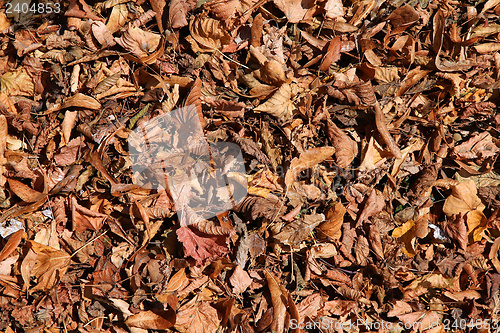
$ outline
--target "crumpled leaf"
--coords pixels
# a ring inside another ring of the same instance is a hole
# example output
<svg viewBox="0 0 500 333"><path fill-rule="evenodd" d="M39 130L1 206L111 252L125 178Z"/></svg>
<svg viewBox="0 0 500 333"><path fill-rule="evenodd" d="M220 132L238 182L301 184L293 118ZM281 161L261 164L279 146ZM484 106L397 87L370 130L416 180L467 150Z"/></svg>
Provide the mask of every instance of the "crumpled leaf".
<svg viewBox="0 0 500 333"><path fill-rule="evenodd" d="M407 256L412 257L416 255L415 248L416 239L415 234L415 224L413 220L409 220L400 227L393 229L392 236L396 238L400 238L404 244L403 251Z"/></svg>
<svg viewBox="0 0 500 333"><path fill-rule="evenodd" d="M293 245L305 240L316 227L325 220L325 216L322 214L309 214L288 224L276 235L274 237L279 240L283 243L287 245Z"/></svg>
<svg viewBox="0 0 500 333"><path fill-rule="evenodd" d="M231 41L231 37L227 30L222 25L220 21L198 15L190 21L190 29L191 35L187 40L192 44L193 51L198 52L213 52L222 49L223 46L228 45Z"/></svg>
<svg viewBox="0 0 500 333"><path fill-rule="evenodd" d="M129 24L126 29L121 36L122 37L116 38L115 36L115 41L125 49L140 59L147 58L151 54L157 50L160 44L161 36L157 34L147 31L145 31L134 25L130 23Z"/></svg>
<svg viewBox="0 0 500 333"><path fill-rule="evenodd" d="M329 206L325 211L325 221L320 224L317 228L317 235L318 239L323 240L329 239L331 240L340 239L342 234L341 230L346 210L342 203L337 201Z"/></svg>
<svg viewBox="0 0 500 333"><path fill-rule="evenodd" d="M465 142L453 148L453 152L454 156L461 160L466 159L483 158L495 156L500 150L500 148L493 141L493 137L487 132L483 132L482 134L476 135Z"/></svg>

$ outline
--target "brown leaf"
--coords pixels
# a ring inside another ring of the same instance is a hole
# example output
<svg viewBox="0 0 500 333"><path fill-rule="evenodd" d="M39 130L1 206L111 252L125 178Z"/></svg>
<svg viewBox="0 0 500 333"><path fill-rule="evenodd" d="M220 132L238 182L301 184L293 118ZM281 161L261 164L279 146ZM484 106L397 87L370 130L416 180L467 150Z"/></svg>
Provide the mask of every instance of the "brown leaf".
<svg viewBox="0 0 500 333"><path fill-rule="evenodd" d="M371 248L374 252L379 258L384 259L384 248L382 242L380 230L378 226L373 223L368 226L368 238Z"/></svg>
<svg viewBox="0 0 500 333"><path fill-rule="evenodd" d="M317 148L312 148L308 150L301 154L298 158L294 158L291 162L290 167L287 171L285 177L285 183L288 190L297 178L300 173L301 172L310 168L322 162L332 156L335 152L335 148L331 147L319 147Z"/></svg>
<svg viewBox="0 0 500 333"><path fill-rule="evenodd" d="M18 70L4 73L0 77L0 91L10 96L22 95L23 96L33 96L35 87L32 79L24 68L19 68Z"/></svg>
<svg viewBox="0 0 500 333"><path fill-rule="evenodd" d="M188 22L186 17L188 9L188 6L185 0L172 0L169 4L169 22L172 28L175 29L181 28L188 25Z"/></svg>
<svg viewBox="0 0 500 333"><path fill-rule="evenodd" d="M465 223L465 219L461 213L448 218L447 222L443 225L443 229L445 233L458 243L459 248L465 251L467 248L468 242L467 231L467 227Z"/></svg>
<svg viewBox="0 0 500 333"><path fill-rule="evenodd" d="M206 127L206 122L205 122L202 110L201 99L200 100L201 94L201 89L202 85L201 81L199 77L197 77L184 103L184 107L188 108L193 107L194 107L199 119L202 128Z"/></svg>
<svg viewBox="0 0 500 333"><path fill-rule="evenodd" d="M109 217L105 214L99 213L100 212L93 211L78 204L76 197L71 197L70 205L72 214L73 230L78 232L82 232L86 230L93 230L97 231L101 229L105 220Z"/></svg>
<svg viewBox="0 0 500 333"><path fill-rule="evenodd" d="M165 330L170 328L175 325L176 314L173 310L170 309L166 311L157 310L153 311L150 310L146 311L140 311L140 312L130 316L126 319L125 324L129 327L147 329Z"/></svg>
<svg viewBox="0 0 500 333"><path fill-rule="evenodd" d="M292 118L294 107L292 100L292 88L290 84L285 83L279 87L277 91L265 102L254 108L254 111L259 112L264 112L269 114L275 117L279 120L284 122Z"/></svg>
<svg viewBox="0 0 500 333"><path fill-rule="evenodd" d="M447 198L444 204L443 208L443 212L448 216L450 216L461 213L465 214L469 212L474 210L483 211L485 207L482 203L480 199L477 195L477 191L476 186L473 180L467 180L469 181L462 182L457 185L451 185L450 187L452 191L451 195Z"/></svg>
<svg viewBox="0 0 500 333"><path fill-rule="evenodd" d="M303 217L288 224L276 235L274 237L279 240L283 243L289 245L293 245L298 243L306 239L310 234L319 224L325 220L325 216L322 214L310 214Z"/></svg>
<svg viewBox="0 0 500 333"><path fill-rule="evenodd" d="M416 243L415 233L414 220L409 220L400 227L394 229L392 233L392 237L400 238L404 245L403 252L410 257L412 257L416 255L415 248L415 241Z"/></svg>
<svg viewBox="0 0 500 333"><path fill-rule="evenodd" d="M36 202L43 198L44 194L35 190L21 182L17 180L13 179L8 179L8 183L11 190L20 198L24 201L27 202Z"/></svg>
<svg viewBox="0 0 500 333"><path fill-rule="evenodd" d="M453 154L456 158L461 159L467 159L484 158L489 157L496 156L500 149L493 141L493 137L487 131L482 133L474 136L467 141L453 148Z"/></svg>
<svg viewBox="0 0 500 333"><path fill-rule="evenodd" d="M271 331L278 333L283 333L285 328L286 307L280 286L279 280L273 275L265 271L265 274L271 296L272 303L273 307L273 319L271 325Z"/></svg>
<svg viewBox="0 0 500 333"><path fill-rule="evenodd" d="M217 50L221 50L223 46L228 45L231 41L231 37L227 30L223 27L220 21L199 15L192 19L189 25L190 29L191 35L188 39L191 43L194 52L213 52Z"/></svg>
<svg viewBox="0 0 500 333"><path fill-rule="evenodd" d="M227 237L221 236L206 235L196 230L193 230L188 227L181 227L176 232L179 241L182 242L185 254L195 259L197 264L201 265L208 260L221 256L223 256L229 252L229 249L227 245Z"/></svg>
<svg viewBox="0 0 500 333"><path fill-rule="evenodd" d="M314 1L310 0L305 1L299 0L273 0L274 4L284 13L290 23L298 23L302 20L309 9L314 6Z"/></svg>
<svg viewBox="0 0 500 333"><path fill-rule="evenodd" d="M245 270L239 265L237 265L234 270L233 273L229 279L229 281L233 287L233 292L237 294L241 294L242 293L249 287L252 282L251 278Z"/></svg>
<svg viewBox="0 0 500 333"><path fill-rule="evenodd" d="M17 248L21 241L25 236L25 232L22 228L11 235L10 235L9 239L5 245L0 252L0 262L9 257L14 251Z"/></svg>
<svg viewBox="0 0 500 333"><path fill-rule="evenodd" d="M345 14L344 8L341 0L327 0L324 6L324 9L326 13L326 17L331 19L335 19L341 17L343 17Z"/></svg>
<svg viewBox="0 0 500 333"><path fill-rule="evenodd" d="M31 276L37 277L37 285L30 289L32 291L47 291L54 287L55 285L65 273L69 266L71 257L63 251L57 250L51 247L40 244L30 240L28 243L28 252L21 265L21 271L23 279L28 288Z"/></svg>
<svg viewBox="0 0 500 333"><path fill-rule="evenodd" d="M205 301L197 302L195 297L192 301L180 308L177 314L177 318L175 328L182 333L196 333L200 332L215 333L219 329L220 320L216 309L211 306L209 302Z"/></svg>
<svg viewBox="0 0 500 333"><path fill-rule="evenodd" d="M98 110L101 108L101 104L98 101L91 97L80 93L79 93L67 98L64 102L60 109L76 107L79 107L94 110Z"/></svg>
<svg viewBox="0 0 500 333"><path fill-rule="evenodd" d="M340 168L347 168L358 154L358 147L357 143L353 140L343 131L339 128L329 119L327 119L328 136L330 141L335 149L335 153L337 164Z"/></svg>
<svg viewBox="0 0 500 333"><path fill-rule="evenodd" d="M362 225L365 220L377 214L382 211L385 206L385 201L383 195L378 193L376 189L373 189L368 197L366 201L363 209L356 222L356 226Z"/></svg>
<svg viewBox="0 0 500 333"><path fill-rule="evenodd" d="M317 228L318 232L317 233L318 239L323 240L331 240L340 239L342 234L341 230L344 218L346 211L345 207L341 203L337 201L329 206L325 211L325 221L320 224Z"/></svg>
<svg viewBox="0 0 500 333"><path fill-rule="evenodd" d="M121 37L115 39L118 44L135 56L140 59L146 59L157 50L159 49L161 39L161 35L156 34L148 31L145 31L130 23L129 24L121 36Z"/></svg>
<svg viewBox="0 0 500 333"><path fill-rule="evenodd" d="M168 282L165 292L165 293L169 293L181 290L186 287L189 283L189 281L187 277L185 272L185 268L182 268L172 276Z"/></svg>

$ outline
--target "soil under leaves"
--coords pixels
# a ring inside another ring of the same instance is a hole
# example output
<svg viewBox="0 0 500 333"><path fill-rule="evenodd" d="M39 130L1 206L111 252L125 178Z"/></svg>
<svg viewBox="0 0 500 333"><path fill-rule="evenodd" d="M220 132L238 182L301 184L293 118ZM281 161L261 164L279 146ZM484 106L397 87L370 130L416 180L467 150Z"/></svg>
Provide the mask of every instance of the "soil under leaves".
<svg viewBox="0 0 500 333"><path fill-rule="evenodd" d="M0 2L0 329L5 332L144 332L155 330L182 332L497 332L500 306L500 173L498 164L500 116L497 112L500 70L500 1L402 0L171 0L30 2ZM131 152L134 129L147 129L154 155ZM246 171L236 170L228 148L241 148ZM188 153L169 153L161 143L171 147L189 147ZM168 169L176 187L153 171ZM168 130L154 122L160 119L172 121ZM140 164L150 167L143 175L133 168ZM210 210L238 200L229 210ZM234 193L247 189L248 195L237 199ZM209 159L203 158L206 147L212 147ZM209 167L225 171L221 178ZM183 107L193 114L175 112ZM220 186L218 178L231 183Z"/></svg>

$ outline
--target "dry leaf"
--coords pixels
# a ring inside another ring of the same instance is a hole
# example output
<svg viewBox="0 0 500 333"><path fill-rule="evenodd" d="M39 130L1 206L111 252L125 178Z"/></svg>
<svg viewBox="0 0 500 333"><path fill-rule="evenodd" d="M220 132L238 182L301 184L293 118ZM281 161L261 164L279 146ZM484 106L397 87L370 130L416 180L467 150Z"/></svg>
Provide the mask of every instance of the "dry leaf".
<svg viewBox="0 0 500 333"><path fill-rule="evenodd" d="M51 247L40 244L33 241L28 241L28 252L21 265L21 273L26 286L27 288L29 285L31 275L32 276L37 278L37 284L30 290L33 292L38 290L43 291L47 291L54 287L60 280L67 270L70 263L71 257L63 251L57 250Z"/></svg>
<svg viewBox="0 0 500 333"><path fill-rule="evenodd" d="M246 271L239 265L237 265L234 270L233 273L229 279L229 281L233 287L233 292L237 294L241 294L242 293L251 285L252 281L252 280Z"/></svg>
<svg viewBox="0 0 500 333"><path fill-rule="evenodd" d="M171 310L164 311L158 310L153 311L149 310L147 311L141 311L128 317L125 322L128 327L135 328L149 329L164 330L171 328L175 325L175 312Z"/></svg>
<svg viewBox="0 0 500 333"><path fill-rule="evenodd" d="M347 168L358 154L358 147L356 142L349 137L329 119L327 119L328 136L331 142L335 149L335 153L337 164L340 168Z"/></svg>
<svg viewBox="0 0 500 333"><path fill-rule="evenodd" d="M191 34L190 38L188 40L192 46L194 52L213 52L217 50L221 50L223 46L228 45L231 41L231 37L227 30L222 25L220 21L199 15L192 19L189 25Z"/></svg>
<svg viewBox="0 0 500 333"><path fill-rule="evenodd" d="M343 205L339 202L335 202L328 207L325 211L325 221L320 224L317 228L318 232L317 233L318 239L323 240L331 240L340 239L342 234L341 230L346 210Z"/></svg>
<svg viewBox="0 0 500 333"><path fill-rule="evenodd" d="M276 235L274 237L279 240L283 243L289 245L293 245L298 243L302 241L307 238L310 234L319 224L325 220L325 216L322 214L312 214L310 215L306 215L302 218L295 220L287 225Z"/></svg>
<svg viewBox="0 0 500 333"><path fill-rule="evenodd" d="M285 328L286 305L283 298L279 280L275 276L271 274L266 271L265 274L271 296L272 303L273 309L273 319L271 325L271 331L278 333L283 333Z"/></svg>
<svg viewBox="0 0 500 333"><path fill-rule="evenodd" d="M229 252L229 249L227 245L227 237L223 236L207 235L187 227L181 227L176 231L178 239L182 242L186 256L190 256L196 260L197 264L201 265L209 259L213 259L220 256L223 256Z"/></svg>
<svg viewBox="0 0 500 333"><path fill-rule="evenodd" d="M416 255L415 248L416 239L415 236L415 229L413 220L408 220L405 224L393 230L392 236L396 238L400 238L404 244L404 248L402 248L403 252L410 257L412 257Z"/></svg>
<svg viewBox="0 0 500 333"><path fill-rule="evenodd" d="M309 9L314 6L314 1L308 0L304 1L300 0L288 0L290 1L282 0L273 0L274 4L284 13L289 23L298 23L302 20Z"/></svg>
<svg viewBox="0 0 500 333"><path fill-rule="evenodd" d="M285 83L265 102L254 108L254 111L259 112L264 112L269 114L275 117L279 120L283 122L287 121L291 118L293 113L294 107L292 100L292 88L290 84Z"/></svg>
<svg viewBox="0 0 500 333"><path fill-rule="evenodd" d="M189 302L178 310L175 328L182 333L196 333L201 332L214 333L218 330L220 322L217 312L207 301L201 301L193 304L193 302ZM196 302L196 298L192 300Z"/></svg>
<svg viewBox="0 0 500 333"><path fill-rule="evenodd" d="M290 166L285 176L285 183L288 190L297 178L299 174L303 171L313 167L331 157L335 152L335 148L331 147L320 147L318 148L312 148L308 150L301 154L298 158L294 158L291 162Z"/></svg>
<svg viewBox="0 0 500 333"><path fill-rule="evenodd" d="M188 22L186 17L188 9L187 1L183 0L172 0L169 4L169 22L172 28L175 29L181 28L188 25Z"/></svg>

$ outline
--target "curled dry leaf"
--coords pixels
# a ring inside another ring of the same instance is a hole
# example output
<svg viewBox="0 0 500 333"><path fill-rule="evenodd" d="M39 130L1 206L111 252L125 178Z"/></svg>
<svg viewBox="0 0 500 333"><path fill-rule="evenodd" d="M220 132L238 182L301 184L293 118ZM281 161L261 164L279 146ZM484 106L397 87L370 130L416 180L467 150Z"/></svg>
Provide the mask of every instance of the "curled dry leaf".
<svg viewBox="0 0 500 333"><path fill-rule="evenodd" d="M327 119L328 136L332 144L336 149L335 153L337 164L340 168L347 168L358 154L358 147L357 143L348 136L329 119Z"/></svg>
<svg viewBox="0 0 500 333"><path fill-rule="evenodd" d="M36 202L43 198L46 195L42 193L35 190L21 182L17 180L13 179L8 179L8 183L11 190L20 198L24 201L27 202Z"/></svg>
<svg viewBox="0 0 500 333"><path fill-rule="evenodd" d="M225 29L220 21L199 15L191 20L190 25L191 38L187 38L195 52L213 52L217 50L221 50L223 46L228 45L231 41L231 37L227 30Z"/></svg>
<svg viewBox="0 0 500 333"><path fill-rule="evenodd" d="M383 195L378 193L379 190L373 189L368 197L366 201L363 209L356 222L356 226L362 225L364 221L370 217L375 215L382 211L385 206L385 200Z"/></svg>
<svg viewBox="0 0 500 333"><path fill-rule="evenodd" d="M3 187L6 183L6 179L4 175L5 170L5 166L7 162L5 155L7 144L8 126L6 117L2 114L0 117L0 193L0 198L4 198L3 191Z"/></svg>
<svg viewBox="0 0 500 333"><path fill-rule="evenodd" d="M416 255L415 248L416 239L415 234L415 225L413 220L409 220L401 226L393 230L392 235L393 237L398 238L404 243L404 247L402 249L404 253L410 257L412 257Z"/></svg>
<svg viewBox="0 0 500 333"><path fill-rule="evenodd" d="M120 38L115 38L116 42L139 59L145 59L158 49L161 41L161 36L157 34L147 31L145 31L134 25L129 23L126 29Z"/></svg>
<svg viewBox="0 0 500 333"><path fill-rule="evenodd" d="M465 142L453 148L453 155L457 158L462 160L467 159L483 158L496 156L500 149L496 143L494 142L494 138L487 132L483 132L483 133L476 135Z"/></svg>
<svg viewBox="0 0 500 333"><path fill-rule="evenodd" d="M285 184L288 190L295 181L301 172L310 168L324 161L330 157L335 153L335 148L331 147L319 147L317 148L312 148L308 150L301 154L298 158L294 158L291 162L290 166L286 173L285 178Z"/></svg>
<svg viewBox="0 0 500 333"><path fill-rule="evenodd" d="M282 296L282 292L279 280L275 276L270 273L266 271L265 274L271 296L272 303L273 309L273 319L271 325L271 331L278 333L283 333L285 329L286 305L284 301L285 298Z"/></svg>
<svg viewBox="0 0 500 333"><path fill-rule="evenodd" d="M337 201L328 207L325 212L325 221L320 224L317 228L318 231L317 234L318 239L323 240L336 240L340 239L342 234L341 230L344 218L346 211L345 207L341 203Z"/></svg>
<svg viewBox="0 0 500 333"><path fill-rule="evenodd" d="M103 48L110 47L114 46L116 43L112 34L108 29L107 25L100 21L94 21L92 25L92 30L93 34L96 39L101 45Z"/></svg>
<svg viewBox="0 0 500 333"><path fill-rule="evenodd" d="M60 109L76 107L79 107L94 110L98 110L101 108L101 104L95 99L93 97L89 96L79 93L67 98L64 102Z"/></svg>
<svg viewBox="0 0 500 333"><path fill-rule="evenodd" d="M188 25L188 22L186 17L188 9L188 6L185 0L172 0L169 4L169 20L170 26L174 29L181 28Z"/></svg>
<svg viewBox="0 0 500 333"><path fill-rule="evenodd" d="M324 214L311 214L305 216L290 223L284 226L282 230L276 235L274 237L279 240L284 244L289 245L294 245L306 239L315 228L321 223L326 220Z"/></svg>

